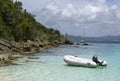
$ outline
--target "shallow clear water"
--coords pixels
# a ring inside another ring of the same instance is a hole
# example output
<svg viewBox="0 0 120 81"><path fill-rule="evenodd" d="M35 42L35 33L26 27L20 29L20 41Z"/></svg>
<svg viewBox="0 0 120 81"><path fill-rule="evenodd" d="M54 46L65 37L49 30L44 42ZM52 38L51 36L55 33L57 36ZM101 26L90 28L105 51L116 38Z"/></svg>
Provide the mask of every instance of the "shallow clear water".
<svg viewBox="0 0 120 81"><path fill-rule="evenodd" d="M25 62L21 65L13 65L4 67L0 67L0 81L120 81L120 76L119 78L120 72L120 44L94 44L90 46L78 46L80 47L74 46L61 46L57 48L54 48L50 49L46 52L39 53L34 56L40 57L38 58L40 59L29 59L29 61L27 62ZM68 66L63 60L63 56L68 54L70 55L74 55L86 58L90 58L90 60L93 55L97 55L99 59L103 59L107 61L108 62L108 66L106 67L88 68L84 67L80 67Z"/></svg>

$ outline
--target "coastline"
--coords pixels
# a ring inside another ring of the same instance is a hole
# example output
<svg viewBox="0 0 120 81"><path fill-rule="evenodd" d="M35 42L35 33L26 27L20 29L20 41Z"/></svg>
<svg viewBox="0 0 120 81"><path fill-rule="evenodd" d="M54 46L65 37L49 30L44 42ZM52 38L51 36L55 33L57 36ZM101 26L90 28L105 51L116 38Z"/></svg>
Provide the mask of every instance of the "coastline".
<svg viewBox="0 0 120 81"><path fill-rule="evenodd" d="M58 47L60 45L66 44L70 44L70 41L63 39L59 40L61 41L55 40L54 39L51 43L49 40L40 41L42 40L33 40L35 41L27 40L26 42L24 41L18 42L5 40L4 39L0 40L0 66L15 65L18 63L16 62L19 58L23 58L25 56L23 55L28 55L28 56L32 54L33 55L36 53L40 52L44 50L48 49L52 47ZM29 57L28 59L30 58L35 59L34 57Z"/></svg>

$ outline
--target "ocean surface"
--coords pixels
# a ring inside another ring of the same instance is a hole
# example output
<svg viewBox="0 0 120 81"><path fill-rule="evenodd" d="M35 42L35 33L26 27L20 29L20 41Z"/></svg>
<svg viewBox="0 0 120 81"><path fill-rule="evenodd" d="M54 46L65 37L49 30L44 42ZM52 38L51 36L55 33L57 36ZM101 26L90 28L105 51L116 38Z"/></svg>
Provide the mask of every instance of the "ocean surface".
<svg viewBox="0 0 120 81"><path fill-rule="evenodd" d="M86 46L80 46L61 46L56 48L52 48L44 51L40 53L34 54L36 55L31 57L38 57L38 59L27 59L28 56L25 56L22 60L20 65L12 65L8 66L0 67L0 81L120 81L120 44L92 44L94 45ZM73 55L85 58L91 59L93 55L94 55L98 56L98 59L102 59L107 61L108 62L108 66L106 67L100 66L96 68L78 67L72 66L68 66L63 60L64 55Z"/></svg>

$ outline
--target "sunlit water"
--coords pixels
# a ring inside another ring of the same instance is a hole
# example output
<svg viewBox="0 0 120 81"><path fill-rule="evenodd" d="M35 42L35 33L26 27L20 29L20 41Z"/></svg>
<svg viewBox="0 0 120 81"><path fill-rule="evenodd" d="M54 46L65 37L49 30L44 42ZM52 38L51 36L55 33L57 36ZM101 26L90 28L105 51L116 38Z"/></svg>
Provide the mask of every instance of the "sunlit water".
<svg viewBox="0 0 120 81"><path fill-rule="evenodd" d="M40 57L38 58L40 59L29 59L29 61L22 63L24 64L18 65L13 65L4 67L0 67L0 81L120 81L120 44L94 44L90 46L61 46L57 48L54 48L50 49L46 52L39 53L34 56ZM109 66L105 67L90 68L82 67L68 66L63 60L64 55L74 55L82 57L92 59L90 58L94 55L97 55L99 59L103 59L107 61Z"/></svg>

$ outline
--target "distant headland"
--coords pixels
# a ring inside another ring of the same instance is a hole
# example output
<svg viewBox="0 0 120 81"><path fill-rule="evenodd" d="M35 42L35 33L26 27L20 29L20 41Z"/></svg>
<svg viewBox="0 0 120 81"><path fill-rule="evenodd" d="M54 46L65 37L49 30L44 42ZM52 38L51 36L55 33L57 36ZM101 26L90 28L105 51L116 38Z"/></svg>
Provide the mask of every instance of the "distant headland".
<svg viewBox="0 0 120 81"><path fill-rule="evenodd" d="M81 43L82 41L80 40L83 40L84 37L84 41L88 43L120 43L120 35L116 36L108 36L94 37L86 37L78 36L68 35L68 39L72 41L72 42Z"/></svg>

